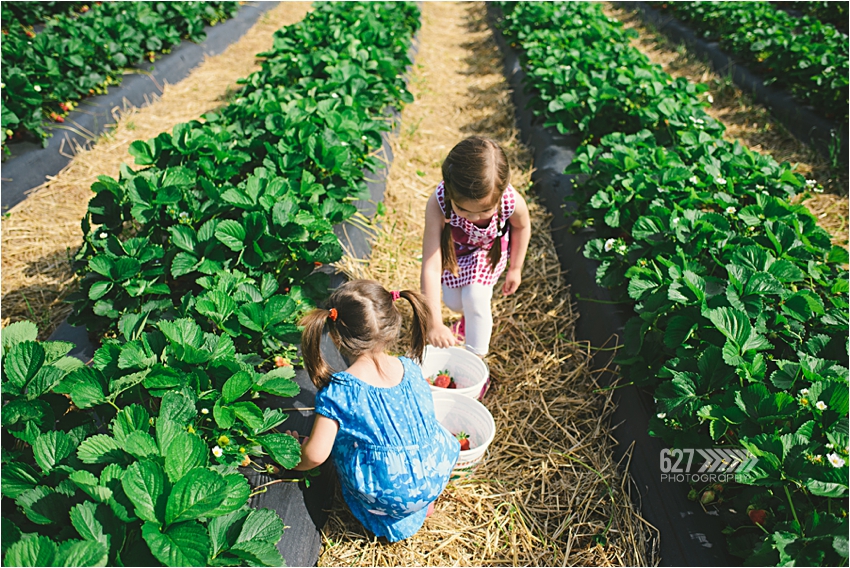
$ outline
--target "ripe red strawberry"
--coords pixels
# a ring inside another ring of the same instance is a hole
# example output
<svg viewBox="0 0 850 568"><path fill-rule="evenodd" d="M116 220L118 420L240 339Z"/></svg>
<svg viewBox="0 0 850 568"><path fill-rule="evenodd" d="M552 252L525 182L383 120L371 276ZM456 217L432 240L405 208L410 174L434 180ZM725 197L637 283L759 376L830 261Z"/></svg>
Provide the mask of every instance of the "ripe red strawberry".
<svg viewBox="0 0 850 568"><path fill-rule="evenodd" d="M470 443L468 434L462 431L454 435L460 444L461 451L466 451L470 449Z"/></svg>
<svg viewBox="0 0 850 568"><path fill-rule="evenodd" d="M767 511L763 509L751 509L747 512L751 521L755 524L764 526L767 516Z"/></svg>
<svg viewBox="0 0 850 568"><path fill-rule="evenodd" d="M447 370L443 370L438 372L433 382L434 386L442 388L449 388L450 384L452 383L452 379Z"/></svg>
<svg viewBox="0 0 850 568"><path fill-rule="evenodd" d="M452 379L448 387L446 388L451 389L455 389L457 388L457 384Z"/></svg>

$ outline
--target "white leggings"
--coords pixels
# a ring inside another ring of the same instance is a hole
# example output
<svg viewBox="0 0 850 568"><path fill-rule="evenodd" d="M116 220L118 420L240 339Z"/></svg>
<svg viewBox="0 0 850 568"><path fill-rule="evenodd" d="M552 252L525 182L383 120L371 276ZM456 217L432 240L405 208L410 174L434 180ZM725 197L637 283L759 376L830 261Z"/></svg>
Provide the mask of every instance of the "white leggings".
<svg viewBox="0 0 850 568"><path fill-rule="evenodd" d="M442 286L444 304L452 310L463 314L465 321L465 336L466 348L474 354L483 356L487 354L492 333L493 321L491 303L494 285L486 285L478 283L472 283L462 287L453 288Z"/></svg>

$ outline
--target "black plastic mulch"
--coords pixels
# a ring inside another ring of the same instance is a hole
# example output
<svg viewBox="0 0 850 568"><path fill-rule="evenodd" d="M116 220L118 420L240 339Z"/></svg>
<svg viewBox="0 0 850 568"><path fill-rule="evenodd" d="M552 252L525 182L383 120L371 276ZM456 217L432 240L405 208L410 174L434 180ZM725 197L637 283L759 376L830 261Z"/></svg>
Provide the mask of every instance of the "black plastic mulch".
<svg viewBox="0 0 850 568"><path fill-rule="evenodd" d="M123 108L125 99L132 106L141 107L146 105L150 95L161 93L164 82L174 84L186 77L205 57L219 54L245 34L263 13L278 5L277 1L246 2L232 19L205 28L206 40L199 44L185 41L155 62L153 72L124 75L121 85L110 88L107 94L85 98L65 119L65 127L47 128L54 134L43 148L39 142L24 142L7 144L11 155L2 162L2 182L0 194L0 207L4 212L25 199L27 191L40 185L56 174L71 161L74 145L84 146L113 123L112 108ZM149 66L139 64L136 68L145 72Z"/></svg>

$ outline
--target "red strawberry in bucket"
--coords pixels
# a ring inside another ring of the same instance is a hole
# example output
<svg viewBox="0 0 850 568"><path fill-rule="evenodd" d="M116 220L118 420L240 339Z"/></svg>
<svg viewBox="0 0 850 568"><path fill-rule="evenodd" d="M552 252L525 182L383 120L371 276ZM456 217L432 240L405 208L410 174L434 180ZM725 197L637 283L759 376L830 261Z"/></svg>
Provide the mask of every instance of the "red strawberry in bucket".
<svg viewBox="0 0 850 568"><path fill-rule="evenodd" d="M437 387L444 388L449 388L453 381L447 370L443 370L438 372L434 379L432 384Z"/></svg>
<svg viewBox="0 0 850 568"><path fill-rule="evenodd" d="M470 442L468 434L462 431L454 435L460 444L461 451L466 451L470 449Z"/></svg>

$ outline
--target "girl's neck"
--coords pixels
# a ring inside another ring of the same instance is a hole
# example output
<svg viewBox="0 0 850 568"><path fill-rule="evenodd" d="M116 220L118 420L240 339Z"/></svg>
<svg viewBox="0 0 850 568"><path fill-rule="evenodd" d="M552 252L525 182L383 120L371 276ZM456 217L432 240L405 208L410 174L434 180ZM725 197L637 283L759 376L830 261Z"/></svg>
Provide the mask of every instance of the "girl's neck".
<svg viewBox="0 0 850 568"><path fill-rule="evenodd" d="M398 359L381 351L379 352L365 353L356 358L349 368L347 372L370 385L381 388L389 388L397 385L401 382L404 373L403 366Z"/></svg>

